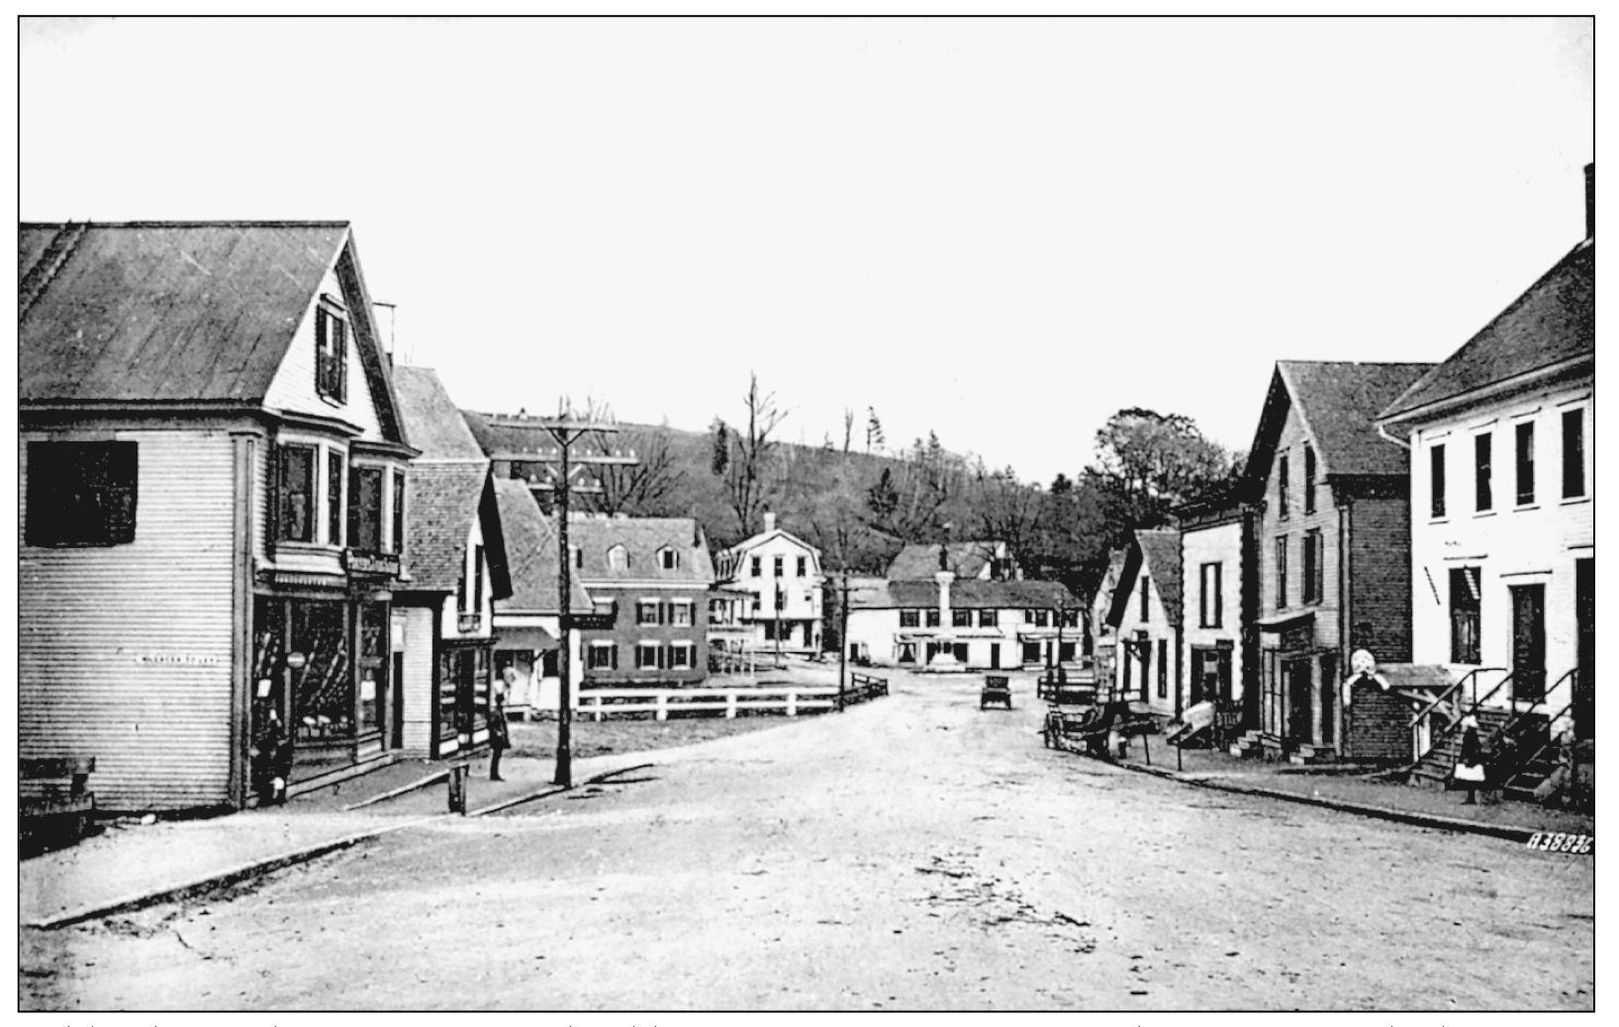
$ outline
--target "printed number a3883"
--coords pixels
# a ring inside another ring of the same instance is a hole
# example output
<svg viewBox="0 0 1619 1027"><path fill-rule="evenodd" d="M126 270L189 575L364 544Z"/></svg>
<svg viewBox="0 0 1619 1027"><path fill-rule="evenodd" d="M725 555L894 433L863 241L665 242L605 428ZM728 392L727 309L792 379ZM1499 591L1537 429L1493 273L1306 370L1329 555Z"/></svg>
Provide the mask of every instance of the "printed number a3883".
<svg viewBox="0 0 1619 1027"><path fill-rule="evenodd" d="M1527 840L1526 847L1540 851L1576 854L1585 854L1591 851L1594 840L1590 835L1555 832L1537 832Z"/></svg>

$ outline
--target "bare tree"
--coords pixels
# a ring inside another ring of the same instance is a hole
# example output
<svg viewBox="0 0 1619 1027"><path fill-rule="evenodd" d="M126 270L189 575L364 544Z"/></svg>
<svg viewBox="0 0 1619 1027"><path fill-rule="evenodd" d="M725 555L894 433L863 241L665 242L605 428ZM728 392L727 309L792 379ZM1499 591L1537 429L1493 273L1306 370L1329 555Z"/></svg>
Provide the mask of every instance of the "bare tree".
<svg viewBox="0 0 1619 1027"><path fill-rule="evenodd" d="M776 406L774 393L761 393L756 373L750 372L750 383L745 399L746 424L731 428L722 421L716 422L711 468L722 477L728 504L736 517L739 531L744 538L750 534L777 484L771 472L779 443L771 435L787 415Z"/></svg>

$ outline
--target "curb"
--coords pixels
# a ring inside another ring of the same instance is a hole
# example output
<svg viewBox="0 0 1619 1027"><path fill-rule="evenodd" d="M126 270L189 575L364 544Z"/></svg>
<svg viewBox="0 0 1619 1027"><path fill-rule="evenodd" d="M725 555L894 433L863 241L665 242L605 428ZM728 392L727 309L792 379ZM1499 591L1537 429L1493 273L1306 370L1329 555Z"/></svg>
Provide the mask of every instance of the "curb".
<svg viewBox="0 0 1619 1027"><path fill-rule="evenodd" d="M1207 789L1269 798L1396 822L1437 829L1485 835L1522 843L1538 833L1535 829L1487 823L1306 795L1293 792L1190 776L1171 770L1129 763L1113 764L1128 770Z"/></svg>
<svg viewBox="0 0 1619 1027"><path fill-rule="evenodd" d="M310 845L267 858L252 861L222 872L212 872L178 885L161 887L155 890L21 923L21 927L45 930L53 930L90 920L198 896L237 883L311 861L387 834L457 816L451 813L442 813L415 820L389 825ZM478 817L571 790L554 786L466 812L465 818ZM602 783L614 776L656 765L652 763L640 763L597 773L574 786ZM448 774L443 772L429 779L398 790L399 794L419 789Z"/></svg>
<svg viewBox="0 0 1619 1027"><path fill-rule="evenodd" d="M440 814L430 818L391 825L307 846L264 859L256 860L222 872L213 872L176 886L167 886L151 891L22 923L23 927L52 930L105 916L134 911L151 906L192 897L292 866L304 863L392 832L419 825L446 815Z"/></svg>

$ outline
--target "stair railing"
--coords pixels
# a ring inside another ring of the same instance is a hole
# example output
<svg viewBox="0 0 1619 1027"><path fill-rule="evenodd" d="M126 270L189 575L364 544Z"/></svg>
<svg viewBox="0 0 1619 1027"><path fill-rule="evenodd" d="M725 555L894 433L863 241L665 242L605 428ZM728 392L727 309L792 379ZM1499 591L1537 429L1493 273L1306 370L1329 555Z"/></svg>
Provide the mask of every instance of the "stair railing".
<svg viewBox="0 0 1619 1027"><path fill-rule="evenodd" d="M1546 737L1532 750L1520 749L1517 757L1508 769L1509 773L1504 780L1516 776L1522 768L1535 760L1556 742L1556 736L1548 729L1571 712L1573 705L1572 697L1558 712L1547 715L1538 713L1538 709L1547 708L1546 696L1552 695L1556 688L1575 675L1581 669L1576 666L1563 674L1546 689L1542 697L1529 703L1526 708L1514 711L1498 732L1497 737L1515 737L1525 721L1534 716L1544 716L1548 731Z"/></svg>
<svg viewBox="0 0 1619 1027"><path fill-rule="evenodd" d="M1471 684L1473 699L1472 706L1476 707L1480 701L1477 696L1477 679L1480 674L1508 671L1506 667L1480 667L1474 669L1436 696L1410 720L1410 726L1415 728L1422 723L1427 716L1455 696L1459 696L1464 688ZM1499 682L1496 687L1486 694L1486 699L1501 687ZM1459 721L1460 716L1451 716L1452 723ZM1459 708L1459 702L1454 705Z"/></svg>
<svg viewBox="0 0 1619 1027"><path fill-rule="evenodd" d="M1435 734L1431 734L1426 747L1420 747L1420 714L1419 719L1413 720L1412 725L1414 750L1421 749L1410 769L1415 768L1458 729L1466 715L1456 716L1443 728ZM1509 672L1482 697L1476 698L1468 709L1469 714L1475 713L1484 704L1512 682L1515 672ZM1478 671L1474 671L1457 683L1457 689ZM1427 707L1430 711L1440 703L1436 700ZM1487 669L1498 670L1503 668L1480 668L1480 672Z"/></svg>

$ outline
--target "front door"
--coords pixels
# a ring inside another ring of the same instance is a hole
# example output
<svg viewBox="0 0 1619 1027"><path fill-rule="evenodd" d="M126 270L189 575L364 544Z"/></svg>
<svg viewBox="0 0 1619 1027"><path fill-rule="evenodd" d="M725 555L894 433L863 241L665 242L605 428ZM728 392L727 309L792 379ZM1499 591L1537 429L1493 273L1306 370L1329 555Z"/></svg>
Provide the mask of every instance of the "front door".
<svg viewBox="0 0 1619 1027"><path fill-rule="evenodd" d="M1000 643L991 643L989 647L990 665L990 669L1000 669Z"/></svg>
<svg viewBox="0 0 1619 1027"><path fill-rule="evenodd" d="M1283 663L1283 676L1288 705L1287 740L1294 744L1313 742L1312 724L1313 718L1313 688L1312 657L1304 656L1286 659Z"/></svg>
<svg viewBox="0 0 1619 1027"><path fill-rule="evenodd" d="M1512 612L1512 652L1513 696L1515 700L1527 702L1539 701L1544 698L1545 680L1544 584L1511 586Z"/></svg>
<svg viewBox="0 0 1619 1027"><path fill-rule="evenodd" d="M1231 645L1222 643L1217 645L1216 654L1216 663L1217 694L1219 702L1229 705L1233 700L1233 649Z"/></svg>
<svg viewBox="0 0 1619 1027"><path fill-rule="evenodd" d="M391 718L392 736L391 747L395 749L403 748L404 742L404 653L396 650L392 655L391 693L392 703L392 714Z"/></svg>
<svg viewBox="0 0 1619 1027"><path fill-rule="evenodd" d="M1574 678L1573 708L1572 713L1577 738L1586 739L1594 738L1594 558L1584 558L1575 560L1576 577L1577 671Z"/></svg>
<svg viewBox="0 0 1619 1027"><path fill-rule="evenodd" d="M1138 633L1139 663L1139 688L1141 701L1146 702L1150 699L1149 687L1151 658L1151 644L1144 632Z"/></svg>
<svg viewBox="0 0 1619 1027"><path fill-rule="evenodd" d="M1322 654L1321 659L1321 672L1319 684L1319 736L1323 744L1334 744L1336 733L1336 691L1335 654Z"/></svg>

